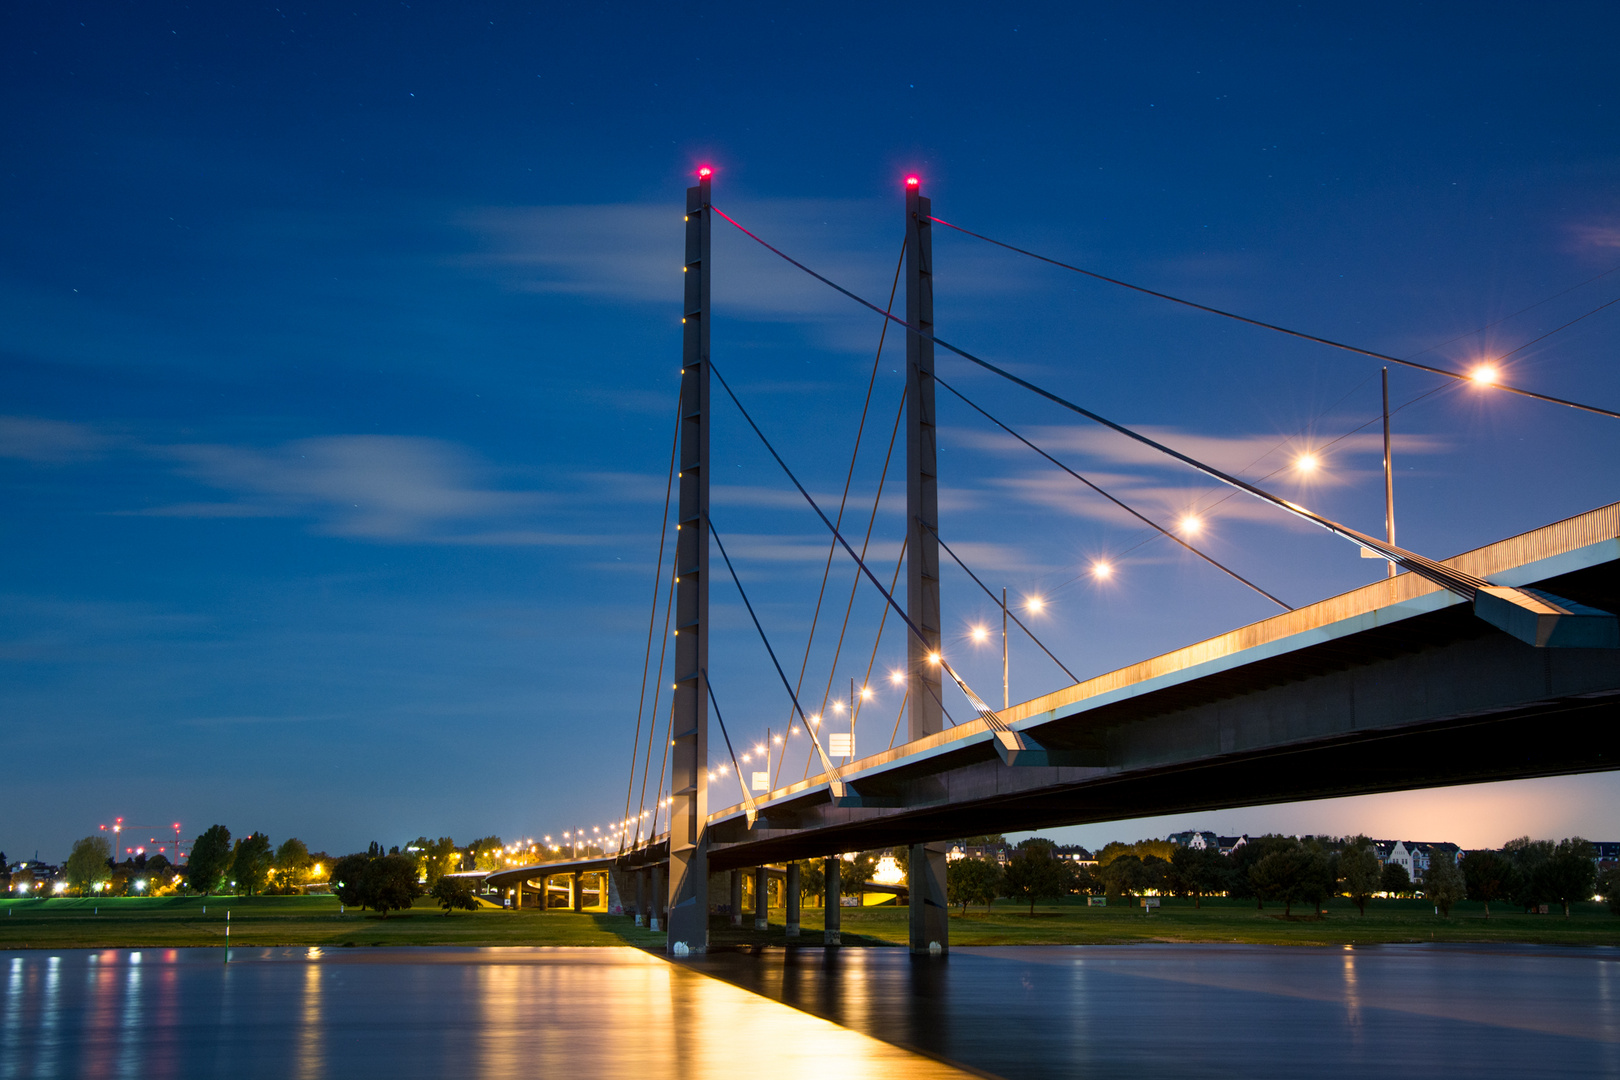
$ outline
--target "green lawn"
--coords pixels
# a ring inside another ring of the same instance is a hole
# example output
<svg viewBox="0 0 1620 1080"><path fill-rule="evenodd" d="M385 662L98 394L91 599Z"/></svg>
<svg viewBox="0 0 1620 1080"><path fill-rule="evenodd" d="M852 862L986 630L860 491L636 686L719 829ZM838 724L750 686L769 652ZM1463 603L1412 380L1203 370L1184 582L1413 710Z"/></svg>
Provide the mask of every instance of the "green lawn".
<svg viewBox="0 0 1620 1080"><path fill-rule="evenodd" d="M336 900L328 896L238 898L237 897L0 900L0 949L216 946L225 944L226 911L230 911L230 943L243 946L441 945L494 946L662 945L663 935L635 928L630 917L558 912L483 910L446 916L423 900L413 910L381 918L369 912L339 913ZM1319 919L1303 908L1286 920L1279 906L1259 910L1249 901L1207 900L1199 910L1189 901L1167 899L1163 908L1148 916L1140 907L1090 908L1081 903L1038 905L1032 918L1026 906L1003 901L990 911L952 909L951 940L955 945L1082 944L1145 942L1229 942L1324 945L1427 941L1620 945L1620 919L1598 903L1579 905L1570 917L1531 915L1497 904L1488 920L1478 904L1462 904L1444 919L1422 901L1374 901L1364 918L1346 901L1335 901ZM908 938L908 910L897 906L843 910L842 939L846 945L903 945ZM716 918L710 940L717 946L785 943L781 911L773 910L769 932L732 927ZM822 909L805 908L803 943L821 943Z"/></svg>
<svg viewBox="0 0 1620 1080"><path fill-rule="evenodd" d="M243 946L502 945L660 945L664 936L635 928L631 918L602 915L489 909L445 915L426 898L408 912L395 912L385 919L368 912L339 913L339 903L331 896L263 897L210 897L14 900L0 900L0 949L28 948L217 946L226 944L226 911L230 912L230 944Z"/></svg>

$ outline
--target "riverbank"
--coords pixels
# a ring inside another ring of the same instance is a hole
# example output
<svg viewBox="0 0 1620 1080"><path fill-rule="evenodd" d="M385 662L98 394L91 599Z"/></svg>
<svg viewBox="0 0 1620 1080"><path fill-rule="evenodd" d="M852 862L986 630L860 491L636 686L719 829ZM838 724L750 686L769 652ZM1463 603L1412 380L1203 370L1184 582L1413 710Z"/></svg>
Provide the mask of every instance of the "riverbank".
<svg viewBox="0 0 1620 1080"><path fill-rule="evenodd" d="M589 913L483 910L445 915L429 901L383 918L370 912L342 911L332 896L249 898L216 896L100 899L0 900L0 949L225 946L228 911L230 945L362 947L390 945L537 946L663 945L663 934L635 927L631 917ZM1057 945L1147 942L1344 945L1430 941L1570 945L1620 945L1620 919L1598 903L1576 905L1567 920L1556 906L1549 915L1531 915L1497 904L1487 919L1480 904L1463 903L1446 919L1420 900L1374 900L1363 917L1346 901L1334 901L1321 917L1299 908L1287 919L1279 906L1258 910L1252 902L1216 899L1195 908L1191 901L1168 899L1152 915L1135 906L1090 907L1077 902L1037 906L1032 917L1026 905L1005 902L951 914L951 943L958 945ZM847 946L902 946L908 941L908 910L897 907L844 909L842 939ZM769 931L733 927L717 918L710 936L714 946L786 945L781 910L772 910ZM821 943L822 910L805 908L801 944Z"/></svg>

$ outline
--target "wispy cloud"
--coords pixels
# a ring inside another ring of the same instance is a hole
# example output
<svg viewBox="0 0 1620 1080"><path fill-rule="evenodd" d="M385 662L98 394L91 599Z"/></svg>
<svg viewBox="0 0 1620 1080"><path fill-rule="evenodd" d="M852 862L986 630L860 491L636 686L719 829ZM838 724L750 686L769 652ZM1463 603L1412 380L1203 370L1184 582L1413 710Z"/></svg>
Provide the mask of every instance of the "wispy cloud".
<svg viewBox="0 0 1620 1080"><path fill-rule="evenodd" d="M13 416L0 416L0 457L18 459L40 464L70 464L91 460L101 455L109 441L102 433L87 425L33 417Z"/></svg>
<svg viewBox="0 0 1620 1080"><path fill-rule="evenodd" d="M374 539L418 539L459 525L534 510L553 497L542 492L504 490L487 485L490 468L465 448L441 440L395 436L355 435L302 439L271 450L213 444L169 446L163 450L190 479L237 495L231 503L189 503L146 511L166 516L315 516L321 521L320 531L333 535Z"/></svg>
<svg viewBox="0 0 1620 1080"><path fill-rule="evenodd" d="M676 207L663 203L590 205L490 207L463 214L461 224L482 239L485 250L465 258L466 266L501 277L514 290L666 305L677 309L682 292L683 215ZM880 304L887 298L899 249L898 221L888 208L871 201L790 199L742 202L728 208L747 224L761 231L771 242L821 272ZM714 241L725 257L715 259L712 287L731 315L758 320L824 320L861 314L858 307L717 220ZM953 264L952 281L981 295L1017 290L1023 277L970 248ZM873 244L885 221L895 226L892 244ZM872 342L860 336L849 343L870 349ZM864 318L876 325L877 315L867 312Z"/></svg>

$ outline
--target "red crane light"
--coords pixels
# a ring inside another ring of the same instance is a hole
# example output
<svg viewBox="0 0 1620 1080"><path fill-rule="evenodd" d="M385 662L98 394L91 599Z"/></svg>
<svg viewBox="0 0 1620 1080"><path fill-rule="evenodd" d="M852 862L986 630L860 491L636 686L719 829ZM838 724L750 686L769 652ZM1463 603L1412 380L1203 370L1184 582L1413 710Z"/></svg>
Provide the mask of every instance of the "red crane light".
<svg viewBox="0 0 1620 1080"><path fill-rule="evenodd" d="M702 179L706 179L712 176L712 169L707 166L699 167L698 176Z"/></svg>
<svg viewBox="0 0 1620 1080"><path fill-rule="evenodd" d="M920 185L920 177L913 175L906 177L905 183L906 187L915 188Z"/></svg>

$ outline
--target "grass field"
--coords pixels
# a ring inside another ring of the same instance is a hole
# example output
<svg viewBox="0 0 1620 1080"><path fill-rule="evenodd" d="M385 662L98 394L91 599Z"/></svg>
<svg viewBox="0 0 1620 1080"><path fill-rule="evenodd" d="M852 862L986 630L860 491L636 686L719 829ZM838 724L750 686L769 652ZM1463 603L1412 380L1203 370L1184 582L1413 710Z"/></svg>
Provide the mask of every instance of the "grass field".
<svg viewBox="0 0 1620 1080"><path fill-rule="evenodd" d="M636 928L628 916L489 909L446 916L427 902L384 919L368 912L342 912L330 897L215 897L0 900L0 949L219 946L226 944L226 911L230 911L230 945L246 946L461 945L465 946L606 945L660 946L664 935ZM1559 913L1531 916L1498 904L1487 920L1479 904L1464 904L1442 919L1424 901L1374 901L1363 918L1345 900L1332 903L1321 918L1301 910L1285 920L1281 908L1258 909L1249 901L1207 900L1199 910L1189 901L1166 899L1164 907L1149 916L1139 907L1090 908L1079 902L1037 906L1032 918L1026 906L1004 901L991 910L952 911L951 942L956 945L1085 944L1145 942L1235 942L1270 944L1329 945L1424 941L1620 945L1620 919L1598 903L1579 905L1567 920ZM876 907L843 910L842 938L846 945L904 946L908 934L907 908ZM715 946L785 944L781 912L776 909L768 932L733 928L716 919L710 938ZM821 943L822 910L804 909L804 943Z"/></svg>

